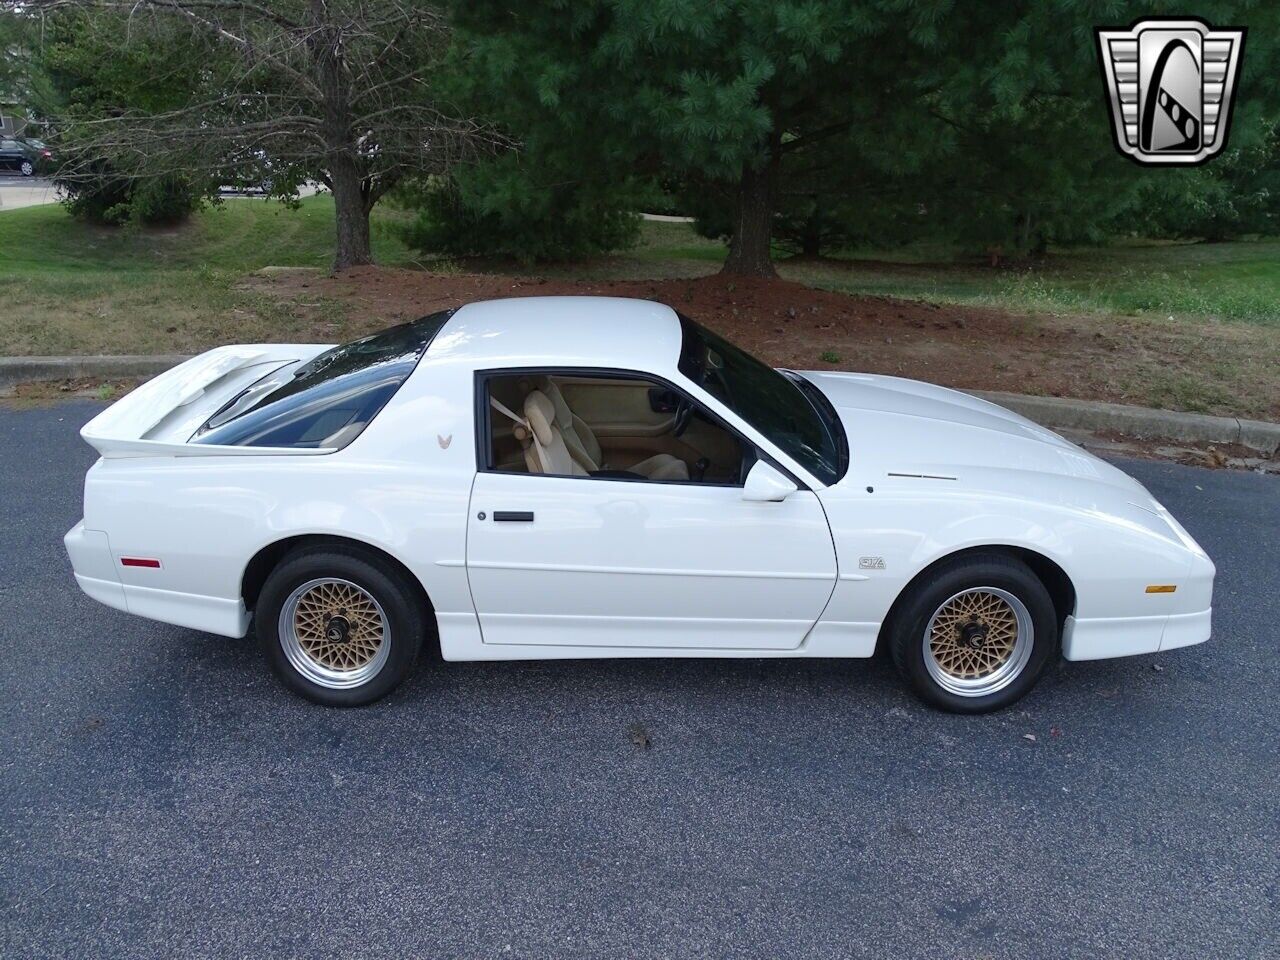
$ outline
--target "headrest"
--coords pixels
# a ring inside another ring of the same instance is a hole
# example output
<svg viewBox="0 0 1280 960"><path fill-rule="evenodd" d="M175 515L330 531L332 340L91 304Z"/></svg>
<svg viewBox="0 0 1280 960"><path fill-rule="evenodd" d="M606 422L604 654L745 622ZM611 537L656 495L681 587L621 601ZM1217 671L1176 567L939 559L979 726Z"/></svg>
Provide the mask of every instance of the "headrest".
<svg viewBox="0 0 1280 960"><path fill-rule="evenodd" d="M535 390L528 395L524 402L523 412L539 443L545 447L551 445L554 437L553 430L555 419L555 407L551 400L542 392Z"/></svg>
<svg viewBox="0 0 1280 960"><path fill-rule="evenodd" d="M562 431L567 431L573 424L573 413L564 398L558 386L550 376L540 375L530 380L526 378L520 381L521 387L527 392L533 390L542 392L553 403L555 414L555 421Z"/></svg>

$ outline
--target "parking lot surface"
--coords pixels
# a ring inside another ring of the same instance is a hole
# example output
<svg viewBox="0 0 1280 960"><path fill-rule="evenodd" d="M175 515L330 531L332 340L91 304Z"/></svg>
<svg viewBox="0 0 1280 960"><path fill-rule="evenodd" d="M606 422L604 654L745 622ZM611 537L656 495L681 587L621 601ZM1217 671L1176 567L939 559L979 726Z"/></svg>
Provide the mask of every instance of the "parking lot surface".
<svg viewBox="0 0 1280 960"><path fill-rule="evenodd" d="M59 538L80 516L81 476L94 457L76 431L99 407L81 401L0 415L0 957L354 956L487 957L1265 958L1280 955L1280 483L1272 477L1138 461L1122 463L1180 518L1219 565L1213 642L1167 655L1057 666L1021 705L1000 714L965 719L930 711L909 697L882 661L656 661L422 664L414 679L383 703L354 712L322 709L290 696L268 673L252 640L234 641L129 617L91 602L77 590Z"/></svg>

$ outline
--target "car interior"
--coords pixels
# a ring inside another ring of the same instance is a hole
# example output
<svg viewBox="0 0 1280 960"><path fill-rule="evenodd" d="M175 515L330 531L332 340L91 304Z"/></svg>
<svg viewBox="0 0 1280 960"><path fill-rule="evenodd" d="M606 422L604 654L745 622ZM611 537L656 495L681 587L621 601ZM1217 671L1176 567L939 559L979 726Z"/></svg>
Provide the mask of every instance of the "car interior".
<svg viewBox="0 0 1280 960"><path fill-rule="evenodd" d="M490 446L488 467L496 471L614 479L739 485L754 460L756 451L693 402L665 385L632 376L593 376L561 374L524 374L488 377L486 384Z"/></svg>

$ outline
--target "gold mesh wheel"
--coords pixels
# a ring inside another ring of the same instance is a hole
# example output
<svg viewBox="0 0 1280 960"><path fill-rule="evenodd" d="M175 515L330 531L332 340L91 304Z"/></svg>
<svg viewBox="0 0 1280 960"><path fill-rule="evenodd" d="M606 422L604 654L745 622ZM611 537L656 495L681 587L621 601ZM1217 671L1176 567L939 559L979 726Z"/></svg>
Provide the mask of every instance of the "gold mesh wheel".
<svg viewBox="0 0 1280 960"><path fill-rule="evenodd" d="M945 690L963 696L985 696L1004 688L1021 673L1029 658L1033 647L1033 628L1030 614L1024 603L1012 593L996 587L975 587L955 594L938 607L928 623L923 639L925 663L931 678Z"/></svg>
<svg viewBox="0 0 1280 960"><path fill-rule="evenodd" d="M290 664L308 680L331 689L345 689L365 683L381 670L389 654L391 643L390 628L384 611L372 594L353 582L335 577L310 580L296 588L282 607L279 623L280 642Z"/></svg>

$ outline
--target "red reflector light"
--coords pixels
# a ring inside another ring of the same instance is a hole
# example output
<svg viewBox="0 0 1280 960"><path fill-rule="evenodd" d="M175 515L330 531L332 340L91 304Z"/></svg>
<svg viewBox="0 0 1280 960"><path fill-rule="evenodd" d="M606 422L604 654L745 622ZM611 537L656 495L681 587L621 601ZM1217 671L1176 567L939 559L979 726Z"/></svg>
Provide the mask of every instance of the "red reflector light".
<svg viewBox="0 0 1280 960"><path fill-rule="evenodd" d="M151 558L122 557L120 561L123 566L151 568L161 568L160 560Z"/></svg>

